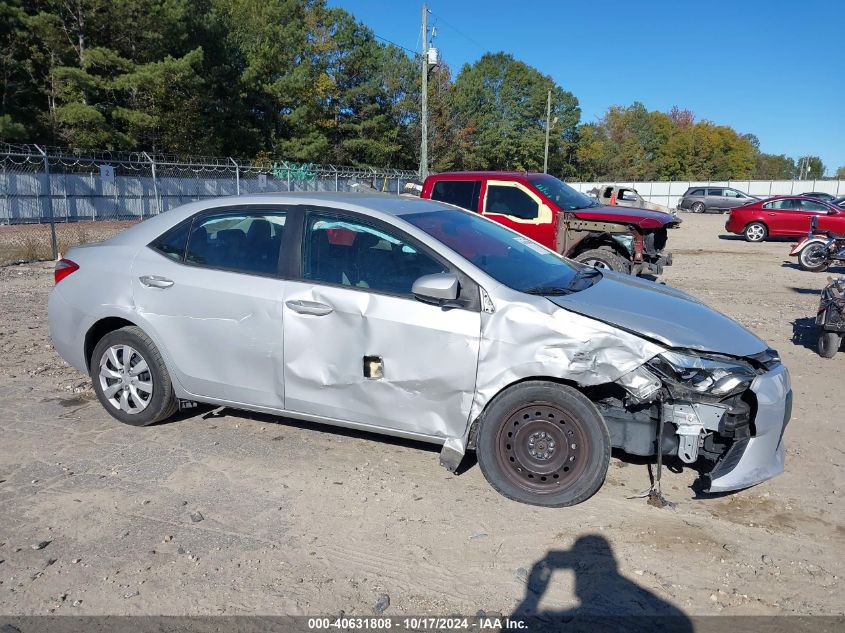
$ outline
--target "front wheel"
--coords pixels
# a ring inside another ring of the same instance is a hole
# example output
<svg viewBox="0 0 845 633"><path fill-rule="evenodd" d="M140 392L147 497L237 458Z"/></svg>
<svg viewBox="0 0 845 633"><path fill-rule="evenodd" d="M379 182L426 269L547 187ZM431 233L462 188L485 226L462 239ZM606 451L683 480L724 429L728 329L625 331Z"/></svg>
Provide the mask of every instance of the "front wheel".
<svg viewBox="0 0 845 633"><path fill-rule="evenodd" d="M818 341L818 352L821 357L826 358L833 358L838 351L841 343L841 338L839 334L835 332L821 332Z"/></svg>
<svg viewBox="0 0 845 633"><path fill-rule="evenodd" d="M745 227L743 233L747 242L761 242L766 239L768 232L767 227L763 224L759 222L753 222Z"/></svg>
<svg viewBox="0 0 845 633"><path fill-rule="evenodd" d="M830 263L827 257L827 249L826 244L815 242L804 247L800 252L798 256L799 266L803 271L819 272L827 269Z"/></svg>
<svg viewBox="0 0 845 633"><path fill-rule="evenodd" d="M614 251L609 248L600 247L596 249L592 249L579 254L573 258L576 261L592 266L601 270L611 270L616 272L625 273L630 272L630 263L624 258Z"/></svg>
<svg viewBox="0 0 845 633"><path fill-rule="evenodd" d="M137 326L129 326L108 333L96 344L90 360L91 376L95 392L100 402L107 412L121 422L135 426L146 426L168 418L176 412L178 405L166 367L158 350L150 338Z"/></svg>
<svg viewBox="0 0 845 633"><path fill-rule="evenodd" d="M603 484L611 456L611 444L608 430L600 412L590 400L572 387L543 381L527 381L510 388L495 398L485 413L480 425L477 443L477 457L482 473L493 488L506 497L522 503L550 507L563 507L581 503L593 495Z"/></svg>

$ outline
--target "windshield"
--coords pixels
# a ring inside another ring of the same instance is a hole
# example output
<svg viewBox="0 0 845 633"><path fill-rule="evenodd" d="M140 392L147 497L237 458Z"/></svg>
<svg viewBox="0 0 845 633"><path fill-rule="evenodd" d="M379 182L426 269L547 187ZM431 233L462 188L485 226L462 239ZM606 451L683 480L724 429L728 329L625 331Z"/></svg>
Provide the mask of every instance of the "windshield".
<svg viewBox="0 0 845 633"><path fill-rule="evenodd" d="M515 290L535 294L566 294L580 290L591 285L601 277L596 269L576 264L549 250L530 239L472 213L450 208L401 216L408 222L441 242L501 283Z"/></svg>
<svg viewBox="0 0 845 633"><path fill-rule="evenodd" d="M528 175L528 181L532 185L554 203L560 210L567 211L592 207L601 206L597 201L584 194L577 191L553 176L542 174L543 175Z"/></svg>

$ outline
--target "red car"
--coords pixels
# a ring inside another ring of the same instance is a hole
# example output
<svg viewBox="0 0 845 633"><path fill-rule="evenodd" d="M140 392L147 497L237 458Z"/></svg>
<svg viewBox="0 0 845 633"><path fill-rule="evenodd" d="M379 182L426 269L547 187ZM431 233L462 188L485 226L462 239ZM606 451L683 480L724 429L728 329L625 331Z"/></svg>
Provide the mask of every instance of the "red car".
<svg viewBox="0 0 845 633"><path fill-rule="evenodd" d="M429 176L424 182L421 197L448 203L476 212L517 231L547 247L575 260L601 268L627 273L660 275L664 266L671 264L671 254L663 252L667 241L667 229L678 225L678 220L670 214L652 210L603 205L548 174L517 172L479 172L444 172Z"/></svg>
<svg viewBox="0 0 845 633"><path fill-rule="evenodd" d="M748 242L760 242L770 237L803 237L810 231L810 217L818 216L818 230L845 234L845 211L840 208L825 201L805 196L778 196L732 209L725 227L727 231L744 236Z"/></svg>

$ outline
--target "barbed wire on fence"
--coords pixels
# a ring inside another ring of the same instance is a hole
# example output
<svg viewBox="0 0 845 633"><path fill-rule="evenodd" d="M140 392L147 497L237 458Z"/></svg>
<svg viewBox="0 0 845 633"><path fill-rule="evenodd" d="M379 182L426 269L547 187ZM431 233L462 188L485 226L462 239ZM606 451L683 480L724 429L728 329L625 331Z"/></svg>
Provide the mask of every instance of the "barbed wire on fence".
<svg viewBox="0 0 845 633"><path fill-rule="evenodd" d="M110 220L118 231L128 222L135 222L196 200L217 197L293 191L378 191L399 194L406 183L418 181L418 172L400 169L310 163L264 158L259 160L208 156L177 156L156 152L129 152L68 149L27 144L0 143L0 225L17 226L16 231L6 231L0 242L0 263L44 258L46 249L56 258L70 229L56 227L76 225L75 235L68 240L77 242L93 233L102 240ZM82 227L83 222L99 222L97 230Z"/></svg>

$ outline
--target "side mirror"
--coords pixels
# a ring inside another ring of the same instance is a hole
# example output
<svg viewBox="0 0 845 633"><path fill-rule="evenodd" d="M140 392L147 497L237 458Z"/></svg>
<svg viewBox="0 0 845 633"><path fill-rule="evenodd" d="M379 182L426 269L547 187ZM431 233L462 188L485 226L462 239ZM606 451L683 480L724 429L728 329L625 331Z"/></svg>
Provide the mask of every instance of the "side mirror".
<svg viewBox="0 0 845 633"><path fill-rule="evenodd" d="M454 274L448 273L438 273L423 276L419 278L413 283L412 292L418 298L439 303L443 301L453 301L458 298L459 283L457 278Z"/></svg>

